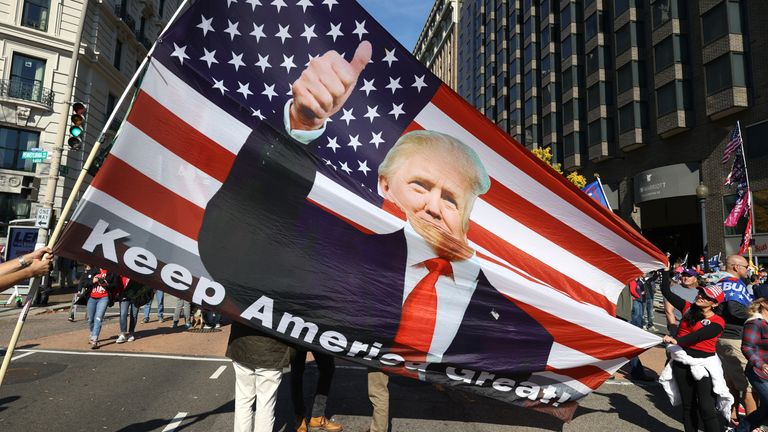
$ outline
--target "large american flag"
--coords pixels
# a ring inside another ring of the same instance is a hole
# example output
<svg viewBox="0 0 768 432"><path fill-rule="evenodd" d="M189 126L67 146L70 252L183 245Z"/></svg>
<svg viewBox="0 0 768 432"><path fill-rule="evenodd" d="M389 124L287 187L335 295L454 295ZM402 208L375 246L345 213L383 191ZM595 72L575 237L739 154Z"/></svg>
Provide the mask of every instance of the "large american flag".
<svg viewBox="0 0 768 432"><path fill-rule="evenodd" d="M393 216L382 210L373 218L367 208L382 208L383 200L376 190L378 165L399 136L414 129L436 130L458 138L476 150L493 181L490 191L478 199L471 216L470 245L476 249L484 270L507 282L498 290L546 327L555 339L546 369L533 375L569 386L574 400L594 390L629 358L660 342L657 337L614 319L615 303L627 280L663 266L665 256L609 210L593 201L496 127L426 69L353 0L208 0L195 2L160 39L129 114L104 165L82 199L56 253L84 258L80 232L97 228L101 220L132 233L124 246L140 246L153 252L161 262L179 263L198 277L210 277L199 257L198 236L206 206L225 180L237 154L258 121L284 131L283 115L293 84L311 59L333 48L349 61L362 39L372 42L373 56L344 107L332 117L323 136L309 145L321 161L315 186L308 199L353 224L371 232L384 232ZM97 264L113 265L96 252L88 258Z"/></svg>

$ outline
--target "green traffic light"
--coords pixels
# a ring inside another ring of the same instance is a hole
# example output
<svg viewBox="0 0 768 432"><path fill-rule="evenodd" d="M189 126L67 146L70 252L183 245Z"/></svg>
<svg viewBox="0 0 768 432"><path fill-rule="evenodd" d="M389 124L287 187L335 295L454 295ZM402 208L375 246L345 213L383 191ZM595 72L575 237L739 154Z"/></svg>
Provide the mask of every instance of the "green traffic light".
<svg viewBox="0 0 768 432"><path fill-rule="evenodd" d="M70 128L70 135L73 137L78 137L83 133L83 129L81 127L77 126L74 126Z"/></svg>

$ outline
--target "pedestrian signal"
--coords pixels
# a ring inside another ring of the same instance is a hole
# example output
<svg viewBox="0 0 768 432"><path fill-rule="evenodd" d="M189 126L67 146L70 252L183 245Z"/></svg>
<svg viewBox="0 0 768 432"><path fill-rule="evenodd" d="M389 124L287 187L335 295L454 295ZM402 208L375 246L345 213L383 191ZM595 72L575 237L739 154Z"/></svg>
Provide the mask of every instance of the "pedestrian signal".
<svg viewBox="0 0 768 432"><path fill-rule="evenodd" d="M84 132L86 108L84 104L77 102L72 105L72 113L70 119L71 124L69 131L70 138L68 140L68 145L74 150L79 150L82 146L82 136Z"/></svg>

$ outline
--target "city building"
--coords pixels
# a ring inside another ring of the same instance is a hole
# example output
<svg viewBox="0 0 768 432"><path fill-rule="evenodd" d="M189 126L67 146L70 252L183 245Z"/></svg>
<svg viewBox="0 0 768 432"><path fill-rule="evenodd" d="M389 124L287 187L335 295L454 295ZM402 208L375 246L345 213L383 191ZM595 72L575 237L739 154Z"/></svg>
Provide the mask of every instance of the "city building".
<svg viewBox="0 0 768 432"><path fill-rule="evenodd" d="M458 16L462 0L436 0L431 10L413 51L414 55L448 86L456 90L458 82L458 70L457 66L458 52Z"/></svg>
<svg viewBox="0 0 768 432"><path fill-rule="evenodd" d="M51 176L59 176L53 207L59 213L74 184L84 161L120 96L158 34L179 5L179 0L58 0L11 0L0 3L0 221L6 223L11 220L33 217ZM62 112L70 114L73 104L79 102L86 107L82 145L68 145L69 134L60 141L56 138L71 126L68 114L66 122L62 122ZM71 100L64 100L69 81L73 51L77 45L78 26L84 13L85 17L75 68L74 85ZM57 147L64 149L61 166L58 173L50 173L50 158Z"/></svg>
<svg viewBox="0 0 768 432"><path fill-rule="evenodd" d="M458 92L496 124L529 148L551 145L553 154L566 170L578 170L589 178L599 173L614 211L638 228L651 241L674 258L688 253L697 260L704 251L703 237L706 232L708 255L736 253L745 222L734 228L723 228L723 221L736 200L735 191L723 185L732 165L720 162L729 132L740 122L753 194L756 235L755 252L761 263L768 260L768 104L768 33L759 29L768 22L768 2L736 0L463 0L459 13ZM698 200L695 192L701 182L709 191Z"/></svg>

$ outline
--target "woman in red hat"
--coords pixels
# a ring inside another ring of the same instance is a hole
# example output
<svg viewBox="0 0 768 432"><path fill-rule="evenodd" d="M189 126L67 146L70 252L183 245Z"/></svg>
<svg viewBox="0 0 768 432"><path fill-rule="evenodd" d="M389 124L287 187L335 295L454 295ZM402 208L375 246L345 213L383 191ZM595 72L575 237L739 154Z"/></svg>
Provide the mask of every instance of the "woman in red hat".
<svg viewBox="0 0 768 432"><path fill-rule="evenodd" d="M677 337L664 336L663 341L671 345L667 348L671 359L660 376L660 381L674 405L681 403L683 408L683 423L685 432L694 432L701 430L708 432L721 431L720 420L716 417L719 410L727 419L733 399L726 386L721 365L715 350L717 341L724 329L724 320L716 311L716 307L724 301L724 293L718 285L711 285L698 288L698 293L693 303L687 301L671 291L669 271L664 271L661 286L662 294L668 302L682 313Z"/></svg>

